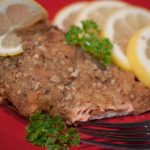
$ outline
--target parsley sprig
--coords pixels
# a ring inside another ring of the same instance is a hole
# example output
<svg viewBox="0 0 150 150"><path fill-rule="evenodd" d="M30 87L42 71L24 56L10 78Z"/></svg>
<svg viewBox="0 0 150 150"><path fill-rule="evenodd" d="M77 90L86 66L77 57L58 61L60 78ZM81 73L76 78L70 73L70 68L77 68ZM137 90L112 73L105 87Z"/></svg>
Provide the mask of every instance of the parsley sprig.
<svg viewBox="0 0 150 150"><path fill-rule="evenodd" d="M99 31L97 24L93 21L87 20L80 22L82 23L82 27L74 26L73 25L67 33L66 32L65 38L68 44L71 45L77 45L81 46L82 49L96 57L102 61L102 64L107 65L111 63L111 51L113 46L109 40L110 39L106 38L100 39L100 29Z"/></svg>
<svg viewBox="0 0 150 150"><path fill-rule="evenodd" d="M72 146L79 145L80 141L79 135L78 135L77 131L73 128L67 128L67 125L66 127L65 123L60 116L56 116L51 118L47 115L39 112L30 117L30 122L27 128L26 129L26 137L29 142L32 142L32 144L37 145L42 147L46 147L49 150L58 150L62 149L63 150L68 150L68 147Z"/></svg>

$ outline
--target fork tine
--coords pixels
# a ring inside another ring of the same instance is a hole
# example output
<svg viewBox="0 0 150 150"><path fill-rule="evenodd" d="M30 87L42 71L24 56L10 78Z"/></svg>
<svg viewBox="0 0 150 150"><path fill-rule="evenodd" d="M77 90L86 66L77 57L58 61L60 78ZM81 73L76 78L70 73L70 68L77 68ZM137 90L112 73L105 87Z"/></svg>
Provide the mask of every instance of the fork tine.
<svg viewBox="0 0 150 150"><path fill-rule="evenodd" d="M150 135L150 130L102 130L98 129L84 128L76 127L80 132L85 131L94 133L95 132L99 134L115 135L120 136L126 136L133 135L131 136L136 135L136 136L139 135L137 136L142 135L148 135L146 136Z"/></svg>
<svg viewBox="0 0 150 150"><path fill-rule="evenodd" d="M85 134L89 134L88 135L100 138L101 138L105 139L103 138L114 140L112 141L116 141L119 142L117 141L124 142L150 142L150 136L143 136L145 137L141 136L143 137L139 136L135 137L129 136L128 137L124 136L119 136L113 135L102 133L97 133L89 132L88 130L80 129L79 131Z"/></svg>
<svg viewBox="0 0 150 150"><path fill-rule="evenodd" d="M103 147L108 148L112 148L117 149L115 148L122 150L149 150L150 148L150 144L118 144L107 142L109 143L104 142L100 142L85 140L81 140L82 144L83 143L94 145Z"/></svg>
<svg viewBox="0 0 150 150"><path fill-rule="evenodd" d="M147 121L130 123L113 123L101 122L95 121L97 122L92 121L84 122L77 122L77 127L76 127L79 132L90 136L93 138L89 140L85 139L81 139L82 142L85 143L100 146L107 148L123 149L132 150L150 150L150 122L148 119ZM101 142L101 140L105 141L106 142ZM99 127L98 129L96 128Z"/></svg>
<svg viewBox="0 0 150 150"><path fill-rule="evenodd" d="M146 121L141 122L127 123L108 123L104 122L106 123L102 122L95 122L91 121L85 122L76 122L77 125L81 125L92 126L100 127L113 128L126 128L126 129L130 128L134 128L136 130L137 130L136 128L142 128L140 127L147 129L149 129L150 123L150 121L148 120Z"/></svg>

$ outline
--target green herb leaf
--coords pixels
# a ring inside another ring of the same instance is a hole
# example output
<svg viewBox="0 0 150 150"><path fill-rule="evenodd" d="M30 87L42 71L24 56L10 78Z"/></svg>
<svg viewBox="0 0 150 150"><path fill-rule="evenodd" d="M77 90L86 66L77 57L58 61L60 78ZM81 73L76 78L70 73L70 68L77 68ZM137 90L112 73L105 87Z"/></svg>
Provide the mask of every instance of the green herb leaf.
<svg viewBox="0 0 150 150"><path fill-rule="evenodd" d="M81 28L77 26L72 26L68 32L66 33L65 38L68 44L72 45L76 45L81 46L82 49L99 59L100 59L103 65L107 65L111 63L111 51L113 47L113 46L109 40L110 39L104 38L105 39L100 39L100 30L99 30L97 25L94 21L86 20L81 22L82 24L82 28Z"/></svg>
<svg viewBox="0 0 150 150"><path fill-rule="evenodd" d="M61 150L59 149L67 150L69 146L74 146L79 144L80 143L80 139L78 134L76 130L74 128L70 128L68 129L63 120L59 115L52 118L51 118L47 115L39 112L30 117L30 122L27 128L26 129L26 137L28 141L33 143L34 145L38 145L42 147L46 147L49 150Z"/></svg>
<svg viewBox="0 0 150 150"><path fill-rule="evenodd" d="M76 130L74 128L70 128L67 132L70 137L71 140L69 142L71 146L79 145L80 141L79 135L77 133L76 135Z"/></svg>
<svg viewBox="0 0 150 150"><path fill-rule="evenodd" d="M53 144L55 145L50 145L46 148L49 150L60 150L61 149L59 144Z"/></svg>
<svg viewBox="0 0 150 150"><path fill-rule="evenodd" d="M97 25L96 22L90 20L86 20L81 22L82 23L82 27L84 31L84 32L88 32L91 33L89 32L93 33L94 30L98 33L101 31L99 30Z"/></svg>
<svg viewBox="0 0 150 150"><path fill-rule="evenodd" d="M82 30L78 27L76 26L72 26L68 33L66 33L65 37L68 43L68 44L73 45L81 43L80 42L80 34L82 34Z"/></svg>

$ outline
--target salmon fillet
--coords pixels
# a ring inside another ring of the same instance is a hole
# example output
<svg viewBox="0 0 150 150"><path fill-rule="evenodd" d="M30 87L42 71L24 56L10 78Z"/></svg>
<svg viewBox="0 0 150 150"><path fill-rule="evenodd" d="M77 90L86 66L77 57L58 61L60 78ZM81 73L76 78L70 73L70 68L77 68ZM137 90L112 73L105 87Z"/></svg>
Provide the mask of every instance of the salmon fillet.
<svg viewBox="0 0 150 150"><path fill-rule="evenodd" d="M22 39L24 53L20 55L12 57L0 57L0 99L8 99L22 116L29 116L38 111L42 111L47 113L52 116L60 114L65 118L67 122L84 121L108 117L119 116L130 114L139 114L150 110L150 89L147 88L138 81L135 78L131 73L122 70L113 65L104 68L99 62L81 50L77 47L67 45L64 38L64 33L57 28L52 26L47 22L43 21L23 31L17 32L18 36Z"/></svg>

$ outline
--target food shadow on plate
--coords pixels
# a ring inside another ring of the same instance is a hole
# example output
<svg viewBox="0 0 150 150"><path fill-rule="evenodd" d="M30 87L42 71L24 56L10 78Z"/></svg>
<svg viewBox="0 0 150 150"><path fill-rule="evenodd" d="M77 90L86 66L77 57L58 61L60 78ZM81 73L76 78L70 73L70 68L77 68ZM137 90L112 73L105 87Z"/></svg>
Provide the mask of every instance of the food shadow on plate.
<svg viewBox="0 0 150 150"><path fill-rule="evenodd" d="M2 111L6 113L8 115L12 117L16 120L24 124L27 124L28 122L28 118L22 116L18 113L16 109L12 104L10 101L6 100L3 100L5 101L1 104L0 105L0 109L2 109Z"/></svg>

